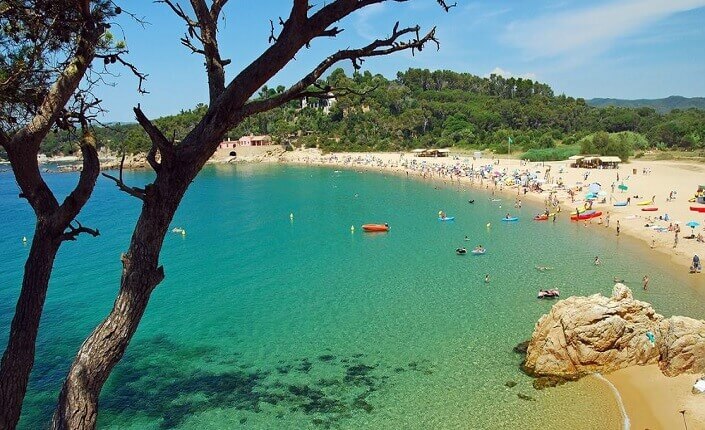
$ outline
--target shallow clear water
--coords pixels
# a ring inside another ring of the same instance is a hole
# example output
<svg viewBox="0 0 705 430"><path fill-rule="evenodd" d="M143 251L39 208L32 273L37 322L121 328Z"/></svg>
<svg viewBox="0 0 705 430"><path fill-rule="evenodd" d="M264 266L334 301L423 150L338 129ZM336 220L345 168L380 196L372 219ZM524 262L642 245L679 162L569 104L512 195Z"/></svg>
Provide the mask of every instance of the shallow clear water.
<svg viewBox="0 0 705 430"><path fill-rule="evenodd" d="M530 220L537 207L507 210L512 202L491 203L486 194L414 181L404 177L320 168L239 165L208 167L193 184L172 224L186 229L187 235L168 234L162 256L167 278L156 290L134 340L103 391L99 422L100 428L329 428L616 429L620 427L619 411L608 388L592 379L538 392L518 369L520 359L511 348L529 337L536 319L552 305L534 298L539 288L559 287L563 296L611 292L613 275L624 277L637 296L653 303L660 313L705 317L703 299L695 291L692 278L675 276L655 259L636 252L636 244L562 219L555 224ZM125 250L139 209L138 202L120 192L102 179L80 221L101 230L102 236L64 245L57 260L41 328L37 359L20 427L39 428L48 420L62 379L79 344L110 309L120 280L120 253ZM0 202L3 220L0 227L0 342L5 345L27 249L19 240L32 232L32 216L25 202L19 200L12 176L0 173ZM72 174L46 175L53 189L65 194L77 177ZM455 247L481 243L489 249L485 256L455 256ZM360 224L386 221L393 227L388 234L363 234ZM132 184L144 183L150 174L137 172L125 175ZM509 225L498 221L508 210L522 219ZM653 278L649 292L637 288L645 272ZM441 208L457 220L439 223L437 214ZM535 265L553 266L555 270L539 273ZM596 254L604 263L598 268L591 263ZM505 386L507 381L518 382L512 389Z"/></svg>

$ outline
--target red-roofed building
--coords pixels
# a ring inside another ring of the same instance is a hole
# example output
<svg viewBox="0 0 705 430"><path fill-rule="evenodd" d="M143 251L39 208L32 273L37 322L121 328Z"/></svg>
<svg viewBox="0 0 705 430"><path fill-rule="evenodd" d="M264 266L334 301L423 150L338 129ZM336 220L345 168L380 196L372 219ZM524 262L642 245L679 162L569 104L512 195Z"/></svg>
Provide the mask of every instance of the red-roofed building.
<svg viewBox="0 0 705 430"><path fill-rule="evenodd" d="M267 135L251 135L247 136L242 136L239 140L235 141L230 140L221 142L218 149L231 149L236 147L255 146L265 146L272 145L272 141L271 136Z"/></svg>

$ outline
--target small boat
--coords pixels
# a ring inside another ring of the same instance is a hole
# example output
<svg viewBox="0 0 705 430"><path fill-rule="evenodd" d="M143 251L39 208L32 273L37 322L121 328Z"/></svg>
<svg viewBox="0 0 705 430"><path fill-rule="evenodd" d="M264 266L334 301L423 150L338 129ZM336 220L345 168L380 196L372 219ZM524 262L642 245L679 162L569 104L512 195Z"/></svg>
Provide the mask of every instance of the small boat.
<svg viewBox="0 0 705 430"><path fill-rule="evenodd" d="M693 211L701 213L705 213L705 206L690 206L690 210Z"/></svg>
<svg viewBox="0 0 705 430"><path fill-rule="evenodd" d="M472 200L468 200L468 203L473 204L474 204L475 200L473 198Z"/></svg>
<svg viewBox="0 0 705 430"><path fill-rule="evenodd" d="M548 220L549 216L544 214L540 215L538 215L533 218L536 221L544 221Z"/></svg>
<svg viewBox="0 0 705 430"><path fill-rule="evenodd" d="M467 249L465 248L457 248L455 252L456 252L457 255L463 255L467 254Z"/></svg>
<svg viewBox="0 0 705 430"><path fill-rule="evenodd" d="M438 220L441 221L452 221L456 218L454 217L439 217Z"/></svg>
<svg viewBox="0 0 705 430"><path fill-rule="evenodd" d="M654 202L650 200L648 201L643 201L636 203L639 206L647 206L652 204Z"/></svg>
<svg viewBox="0 0 705 430"><path fill-rule="evenodd" d="M573 215L571 216L571 220L575 221L582 220L586 220L602 216L603 212L599 211L592 210L590 211L583 212L578 215Z"/></svg>
<svg viewBox="0 0 705 430"><path fill-rule="evenodd" d="M186 234L185 229L178 227L176 227L172 229L172 232L175 233L179 234L184 235Z"/></svg>
<svg viewBox="0 0 705 430"><path fill-rule="evenodd" d="M623 202L615 202L612 206L619 207L627 206L627 202L625 201L621 201Z"/></svg>
<svg viewBox="0 0 705 430"><path fill-rule="evenodd" d="M646 208L642 208L641 211L649 212L653 212L658 211L658 207L644 207Z"/></svg>
<svg viewBox="0 0 705 430"><path fill-rule="evenodd" d="M502 200L500 199L491 199L492 202L499 202Z"/></svg>
<svg viewBox="0 0 705 430"><path fill-rule="evenodd" d="M390 227L386 224L364 224L363 226L362 224L362 229L367 232L385 232L389 231Z"/></svg>
<svg viewBox="0 0 705 430"><path fill-rule="evenodd" d="M538 293L537 298L541 299L558 298L560 294L558 289L551 289L547 290L540 290Z"/></svg>
<svg viewBox="0 0 705 430"><path fill-rule="evenodd" d="M505 217L501 219L501 221L508 222L514 222L518 221L518 217Z"/></svg>
<svg viewBox="0 0 705 430"><path fill-rule="evenodd" d="M482 249L475 249L470 252L474 255L483 255L486 253L486 249L484 248L480 248Z"/></svg>

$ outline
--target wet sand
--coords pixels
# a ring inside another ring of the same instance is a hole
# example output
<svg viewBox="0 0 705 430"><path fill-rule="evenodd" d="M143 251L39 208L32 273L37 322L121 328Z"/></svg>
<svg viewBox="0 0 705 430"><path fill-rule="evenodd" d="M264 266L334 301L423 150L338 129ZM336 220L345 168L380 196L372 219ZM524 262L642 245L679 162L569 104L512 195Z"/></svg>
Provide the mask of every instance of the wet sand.
<svg viewBox="0 0 705 430"><path fill-rule="evenodd" d="M684 416L679 411L685 411L685 418L688 430L705 430L705 395L695 395L691 393L691 389L699 375L686 374L675 377L668 377L662 374L656 365L649 366L636 366L620 370L604 376L617 388L621 396L633 430L670 430L685 429Z"/></svg>

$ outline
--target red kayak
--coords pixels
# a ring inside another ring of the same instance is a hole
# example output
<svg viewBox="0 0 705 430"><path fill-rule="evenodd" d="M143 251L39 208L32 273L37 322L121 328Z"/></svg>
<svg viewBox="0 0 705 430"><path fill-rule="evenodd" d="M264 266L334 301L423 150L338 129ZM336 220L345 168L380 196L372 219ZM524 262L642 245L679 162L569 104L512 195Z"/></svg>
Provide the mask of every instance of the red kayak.
<svg viewBox="0 0 705 430"><path fill-rule="evenodd" d="M602 216L602 212L600 211L588 211L581 213L578 215L573 215L571 216L571 220L575 221L582 220L586 220Z"/></svg>
<svg viewBox="0 0 705 430"><path fill-rule="evenodd" d="M641 211L650 212L658 211L658 207L645 207L647 208L642 208Z"/></svg>
<svg viewBox="0 0 705 430"><path fill-rule="evenodd" d="M385 232L389 231L389 226L386 224L364 224L366 225L362 225L363 230L369 232Z"/></svg>
<svg viewBox="0 0 705 430"><path fill-rule="evenodd" d="M690 210L693 211L703 213L705 213L705 206L690 206Z"/></svg>
<svg viewBox="0 0 705 430"><path fill-rule="evenodd" d="M548 215L539 215L532 218L536 221L545 221L549 219Z"/></svg>

